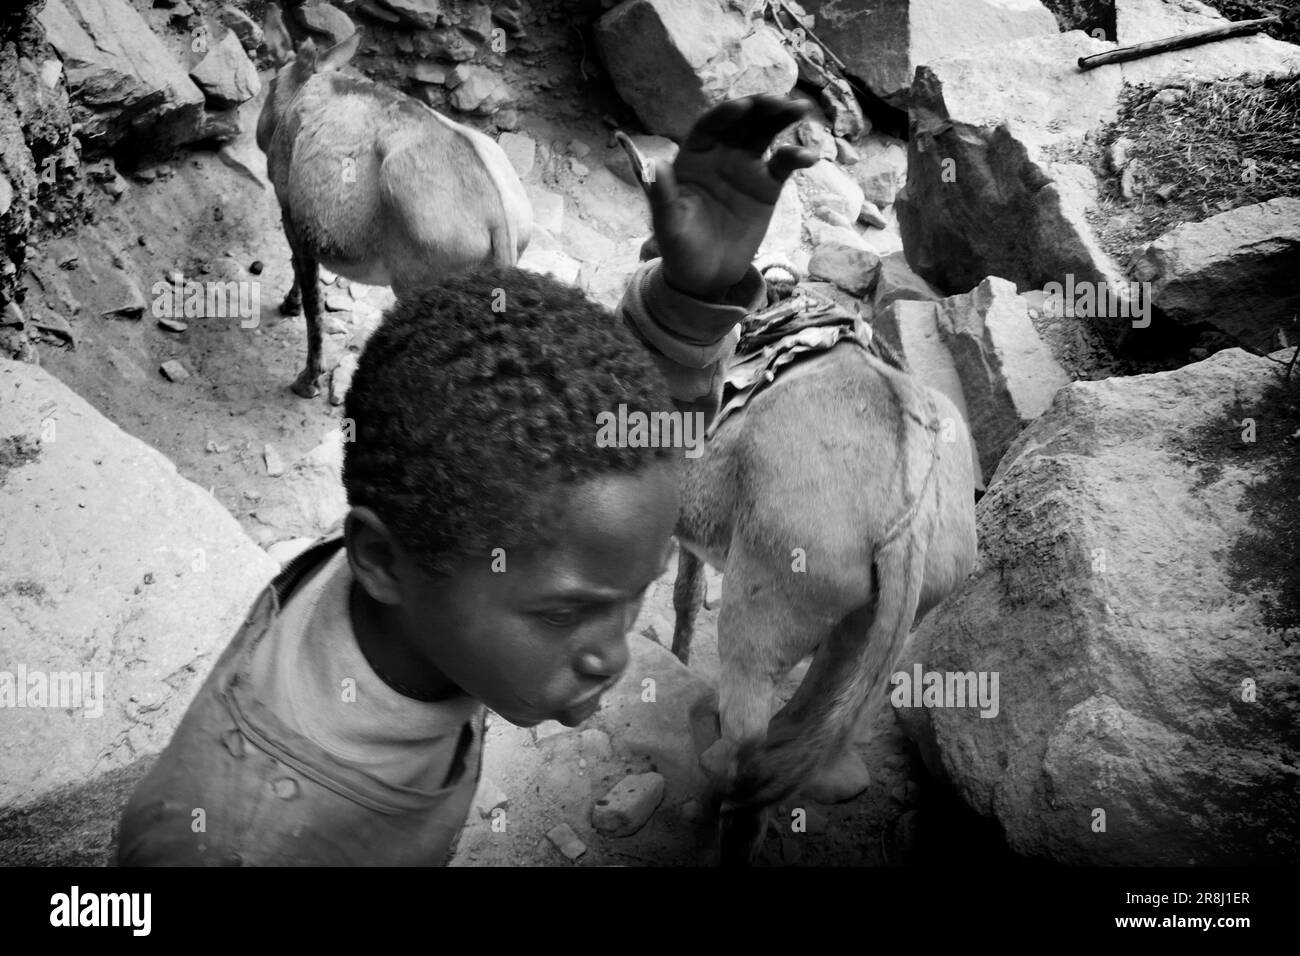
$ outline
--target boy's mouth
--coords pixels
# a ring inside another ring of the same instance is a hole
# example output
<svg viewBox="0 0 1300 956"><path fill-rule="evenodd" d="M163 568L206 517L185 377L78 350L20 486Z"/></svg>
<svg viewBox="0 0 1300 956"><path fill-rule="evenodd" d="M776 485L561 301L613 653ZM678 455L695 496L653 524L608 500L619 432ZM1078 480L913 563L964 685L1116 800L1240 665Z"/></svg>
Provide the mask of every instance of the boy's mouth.
<svg viewBox="0 0 1300 956"><path fill-rule="evenodd" d="M576 723L581 722L594 714L600 707L603 696L618 682L618 676L607 681L595 690L576 700L566 708L565 717Z"/></svg>

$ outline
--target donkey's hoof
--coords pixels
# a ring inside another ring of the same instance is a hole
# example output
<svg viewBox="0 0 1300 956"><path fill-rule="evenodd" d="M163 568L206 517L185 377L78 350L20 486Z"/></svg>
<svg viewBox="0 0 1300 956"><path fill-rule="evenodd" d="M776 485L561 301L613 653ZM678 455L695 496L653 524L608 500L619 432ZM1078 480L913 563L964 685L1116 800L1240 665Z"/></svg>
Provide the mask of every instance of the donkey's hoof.
<svg viewBox="0 0 1300 956"><path fill-rule="evenodd" d="M293 316L301 314L302 310L301 299L286 298L281 304L279 310L282 316Z"/></svg>
<svg viewBox="0 0 1300 956"><path fill-rule="evenodd" d="M291 387L292 392L305 399L315 398L321 392L317 382L320 374L312 375L309 370L304 370L295 380Z"/></svg>
<svg viewBox="0 0 1300 956"><path fill-rule="evenodd" d="M867 766L855 750L850 748L818 772L803 789L803 793L817 803L828 804L845 802L864 792L870 784L870 776Z"/></svg>

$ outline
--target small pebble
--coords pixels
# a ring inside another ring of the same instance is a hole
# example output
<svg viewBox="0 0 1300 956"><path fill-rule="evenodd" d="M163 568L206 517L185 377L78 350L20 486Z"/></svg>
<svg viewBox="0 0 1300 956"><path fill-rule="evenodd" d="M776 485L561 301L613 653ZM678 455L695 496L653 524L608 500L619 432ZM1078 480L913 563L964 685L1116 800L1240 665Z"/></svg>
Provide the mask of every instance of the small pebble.
<svg viewBox="0 0 1300 956"><path fill-rule="evenodd" d="M267 475L271 477L278 477L284 473L284 465L283 460L275 447L268 442L264 447L264 459Z"/></svg>
<svg viewBox="0 0 1300 956"><path fill-rule="evenodd" d="M568 860L576 860L586 852L586 846L567 823L562 823L547 832L547 837Z"/></svg>
<svg viewBox="0 0 1300 956"><path fill-rule="evenodd" d="M509 799L506 793L490 778L484 776L474 797L474 808L482 818L486 819L491 817L494 810L507 808L509 804Z"/></svg>
<svg viewBox="0 0 1300 956"><path fill-rule="evenodd" d="M874 228L884 229L888 227L888 222L875 204L868 200L863 202L862 208L859 214L858 221Z"/></svg>
<svg viewBox="0 0 1300 956"><path fill-rule="evenodd" d="M635 833L646 823L662 801L664 794L664 778L658 773L650 772L642 774L632 774L623 779L593 806L591 817L593 826L601 832L614 837L624 837Z"/></svg>
<svg viewBox="0 0 1300 956"><path fill-rule="evenodd" d="M329 403L336 406L343 405L357 368L359 358L357 353L349 351L343 355L338 365L331 374Z"/></svg>
<svg viewBox="0 0 1300 956"><path fill-rule="evenodd" d="M182 381L189 378L189 372L176 360L170 360L163 363L160 367L161 372L169 381L176 382Z"/></svg>

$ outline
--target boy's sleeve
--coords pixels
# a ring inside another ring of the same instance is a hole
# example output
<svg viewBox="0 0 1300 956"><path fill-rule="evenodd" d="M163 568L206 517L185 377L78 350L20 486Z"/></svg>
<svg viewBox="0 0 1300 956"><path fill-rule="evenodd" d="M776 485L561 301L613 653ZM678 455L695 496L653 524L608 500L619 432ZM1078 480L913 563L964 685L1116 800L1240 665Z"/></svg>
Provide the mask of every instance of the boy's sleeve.
<svg viewBox="0 0 1300 956"><path fill-rule="evenodd" d="M763 306L766 301L765 282L752 265L743 279L729 291L722 303L712 303L699 300L671 288L662 277L661 260L656 259L643 264L634 275L618 309L622 319L649 351L668 382L670 393L679 406L692 410L704 410L711 418L721 392L726 362L734 351L739 337L738 326L746 314Z"/></svg>

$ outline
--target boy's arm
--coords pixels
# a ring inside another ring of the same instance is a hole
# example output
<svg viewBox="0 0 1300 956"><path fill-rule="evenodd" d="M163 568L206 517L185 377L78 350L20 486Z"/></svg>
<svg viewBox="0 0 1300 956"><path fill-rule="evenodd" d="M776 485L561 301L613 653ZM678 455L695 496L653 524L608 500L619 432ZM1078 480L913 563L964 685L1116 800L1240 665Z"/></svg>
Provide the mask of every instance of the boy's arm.
<svg viewBox="0 0 1300 956"><path fill-rule="evenodd" d="M767 231L780 190L793 172L817 162L818 153L789 144L769 151L777 134L808 113L806 102L762 94L730 101L712 108L695 123L672 164L658 160L642 183L648 195L655 241L663 256L640 267L619 307L624 320L647 347L666 376L674 399L683 410L704 411L710 420L720 397L724 365L736 346L738 324L748 311L761 307L766 297L763 281L751 263Z"/></svg>
<svg viewBox="0 0 1300 956"><path fill-rule="evenodd" d="M633 277L619 307L621 318L647 348L666 380L672 397L682 411L704 411L710 421L720 396L726 363L736 347L739 323L747 313L761 307L765 301L765 284L752 265L741 280L716 302L705 301L676 290L664 280L661 259L644 262Z"/></svg>

